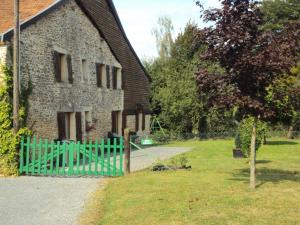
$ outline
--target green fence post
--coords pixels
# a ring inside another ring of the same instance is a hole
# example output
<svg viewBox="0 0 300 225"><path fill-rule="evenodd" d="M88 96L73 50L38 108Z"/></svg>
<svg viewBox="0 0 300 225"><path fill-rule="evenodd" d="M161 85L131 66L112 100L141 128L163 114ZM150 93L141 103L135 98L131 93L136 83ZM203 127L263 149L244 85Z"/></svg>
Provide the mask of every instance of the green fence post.
<svg viewBox="0 0 300 225"><path fill-rule="evenodd" d="M21 139L20 154L19 158L20 162L20 166L19 171L21 175L23 171L24 157L24 138L22 135Z"/></svg>
<svg viewBox="0 0 300 225"><path fill-rule="evenodd" d="M110 159L111 155L110 157L111 150L110 147L111 149L110 140L109 138L107 141L107 175L110 176L111 174Z"/></svg>
<svg viewBox="0 0 300 225"><path fill-rule="evenodd" d="M68 174L69 176L73 175L73 165L74 161L73 156L74 158L74 152L75 146L74 142L71 142L68 146L69 161L68 162Z"/></svg>
<svg viewBox="0 0 300 225"><path fill-rule="evenodd" d="M113 147L113 176L116 176L116 167L117 153L117 138L114 138Z"/></svg>
<svg viewBox="0 0 300 225"><path fill-rule="evenodd" d="M30 147L31 141L29 136L27 137L26 150L26 172L27 176L29 174L29 170L30 156Z"/></svg>
<svg viewBox="0 0 300 225"><path fill-rule="evenodd" d="M59 162L60 148L60 142L59 140L56 144L56 155L57 153L56 158L56 175L59 175Z"/></svg>
<svg viewBox="0 0 300 225"><path fill-rule="evenodd" d="M82 174L84 175L86 174L85 170L86 172L85 168L86 164L85 166L86 162L86 140L84 140L83 149L83 169Z"/></svg>
<svg viewBox="0 0 300 225"><path fill-rule="evenodd" d="M35 160L36 146L36 137L35 135L33 141L32 156L32 169L31 174L34 175L35 171Z"/></svg>
<svg viewBox="0 0 300 225"><path fill-rule="evenodd" d="M100 173L103 177L104 173L104 154L105 154L104 150L105 146L104 143L104 139L102 139L101 142L101 147L100 145L101 151L101 159L100 157L101 169Z"/></svg>
<svg viewBox="0 0 300 225"><path fill-rule="evenodd" d="M88 171L88 175L91 175L92 173L91 167L92 161L92 142L90 139L89 144L89 162Z"/></svg>
<svg viewBox="0 0 300 225"><path fill-rule="evenodd" d="M41 172L41 165L42 159L41 158L42 144L42 140L40 137L38 147L38 173L40 176Z"/></svg>
<svg viewBox="0 0 300 225"><path fill-rule="evenodd" d="M62 156L63 154L62 163L62 167L61 174L64 175L65 175L65 171L66 161L66 157L67 145L65 141L64 140L63 144L62 148L63 146L63 150L62 154L63 152Z"/></svg>
<svg viewBox="0 0 300 225"><path fill-rule="evenodd" d="M43 174L46 175L47 175L47 169L48 155L48 139L45 139L44 150L44 170Z"/></svg>
<svg viewBox="0 0 300 225"><path fill-rule="evenodd" d="M123 174L123 146L124 148L123 141L123 137L120 138L120 143L119 147L120 151L120 165L119 172L119 176L122 176Z"/></svg>
<svg viewBox="0 0 300 225"><path fill-rule="evenodd" d="M52 175L53 177L54 173L53 169L54 159L54 141L52 141L51 144L50 160L50 175Z"/></svg>
<svg viewBox="0 0 300 225"><path fill-rule="evenodd" d="M81 146L80 140L77 144L76 142L76 161L77 159L76 164L76 175L79 175L80 173L79 169L80 163L80 144Z"/></svg>
<svg viewBox="0 0 300 225"><path fill-rule="evenodd" d="M96 140L95 145L95 169L94 174L97 175L98 175L98 148L99 150L98 140Z"/></svg>

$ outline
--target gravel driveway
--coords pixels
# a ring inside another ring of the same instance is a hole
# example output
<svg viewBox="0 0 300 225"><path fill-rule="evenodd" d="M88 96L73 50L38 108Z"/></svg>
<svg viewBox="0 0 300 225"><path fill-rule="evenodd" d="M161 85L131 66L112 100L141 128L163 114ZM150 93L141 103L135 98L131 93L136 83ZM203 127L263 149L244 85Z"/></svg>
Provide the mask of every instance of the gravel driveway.
<svg viewBox="0 0 300 225"><path fill-rule="evenodd" d="M88 195L94 191L100 186L104 178L75 178L43 177L21 177L17 178L0 178L0 224L7 225L76 225L76 221L77 217L83 209L85 201L88 199ZM170 157L191 150L188 148L156 147L146 149L132 152L131 157L131 165L132 171L142 169L150 165L158 159L166 159Z"/></svg>

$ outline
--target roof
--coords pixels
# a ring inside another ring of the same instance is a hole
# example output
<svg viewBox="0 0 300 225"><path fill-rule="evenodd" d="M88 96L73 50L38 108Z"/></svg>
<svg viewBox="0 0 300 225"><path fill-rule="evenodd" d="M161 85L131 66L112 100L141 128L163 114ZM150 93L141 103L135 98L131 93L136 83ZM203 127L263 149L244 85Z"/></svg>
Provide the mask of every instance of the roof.
<svg viewBox="0 0 300 225"><path fill-rule="evenodd" d="M20 0L20 19L21 23L30 19L36 15L39 14L46 9L50 7L55 3L58 1L56 0ZM14 24L14 1L12 0L1 0L0 15L1 15L0 20L0 34L4 33L11 29L13 29L12 28Z"/></svg>
<svg viewBox="0 0 300 225"><path fill-rule="evenodd" d="M33 24L43 17L57 9L64 4L70 1L75 1L97 29L108 45L116 58L121 63L123 74L125 79L124 94L124 112L134 112L137 104L141 104L144 106L144 110L150 110L149 94L150 92L150 83L151 79L140 60L129 41L124 30L112 0L20 0L20 6L21 30ZM4 41L11 41L13 34L13 14L13 0L1 0L0 15L0 43Z"/></svg>
<svg viewBox="0 0 300 225"><path fill-rule="evenodd" d="M20 0L20 19L21 29L25 28L37 20L42 16L47 14L58 7L62 4L68 0ZM116 9L114 5L112 0L95 0L91 1L87 0L74 0L79 4L83 10L92 21L94 25L98 28L102 36L106 36L99 27L95 21L93 13L88 10L89 6L102 2L107 3L121 32L123 37L127 43L127 44L134 55L136 59L142 68L149 82L151 79L129 41L125 32L122 25ZM13 33L14 19L14 0L0 0L2 1L0 9L0 42L11 37ZM115 53L115 49L111 45L111 43L105 38L117 59L118 58ZM116 46L118 49L118 44Z"/></svg>

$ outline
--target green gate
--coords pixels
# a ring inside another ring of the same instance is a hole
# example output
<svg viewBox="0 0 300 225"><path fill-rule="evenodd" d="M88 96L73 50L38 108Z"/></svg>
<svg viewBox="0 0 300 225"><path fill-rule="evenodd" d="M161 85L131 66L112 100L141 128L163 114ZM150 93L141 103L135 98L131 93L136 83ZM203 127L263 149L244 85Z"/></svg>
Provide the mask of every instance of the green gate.
<svg viewBox="0 0 300 225"><path fill-rule="evenodd" d="M21 139L20 150L20 165L19 170L20 174L33 175L56 176L123 176L123 138L115 138L112 142L109 138L107 141L101 140L99 143L98 141L80 142L57 142L40 139L28 137Z"/></svg>

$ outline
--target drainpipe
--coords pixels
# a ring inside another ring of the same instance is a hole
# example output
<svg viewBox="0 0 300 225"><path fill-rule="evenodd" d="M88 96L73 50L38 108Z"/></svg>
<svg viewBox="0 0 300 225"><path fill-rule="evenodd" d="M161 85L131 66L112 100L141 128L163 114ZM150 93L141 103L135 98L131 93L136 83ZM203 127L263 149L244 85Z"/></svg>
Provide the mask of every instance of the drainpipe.
<svg viewBox="0 0 300 225"><path fill-rule="evenodd" d="M13 53L14 51L13 58L13 123L14 133L16 134L19 130L20 127L19 122L19 94L20 96L19 89L19 72L20 74L19 58L20 50L19 52L20 36L19 38L20 32L19 9L19 0L15 0L14 3L14 15L15 19L14 36L14 46Z"/></svg>

